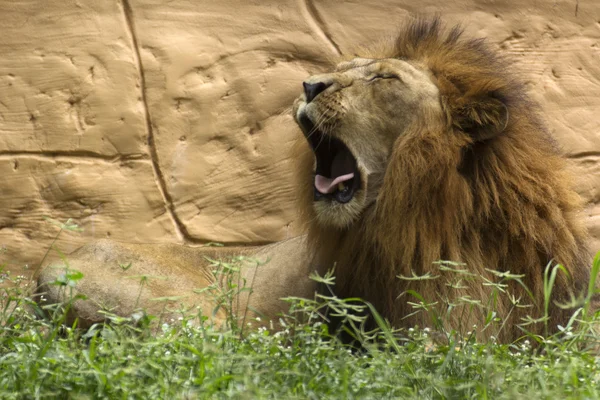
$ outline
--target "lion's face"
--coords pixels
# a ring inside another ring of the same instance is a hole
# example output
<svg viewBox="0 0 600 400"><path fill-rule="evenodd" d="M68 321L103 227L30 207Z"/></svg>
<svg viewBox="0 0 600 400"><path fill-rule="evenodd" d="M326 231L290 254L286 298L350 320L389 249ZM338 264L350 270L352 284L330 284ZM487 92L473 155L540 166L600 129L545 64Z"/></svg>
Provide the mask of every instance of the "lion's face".
<svg viewBox="0 0 600 400"><path fill-rule="evenodd" d="M430 77L428 72L417 65L397 59L373 59L357 58L349 62L340 63L333 73L312 76L304 81L304 92L294 103L293 112L294 118L303 131L315 155L314 186L314 207L318 223L327 226L346 228L356 221L367 207L376 201L394 143L420 114L421 109L440 110L439 90Z"/></svg>

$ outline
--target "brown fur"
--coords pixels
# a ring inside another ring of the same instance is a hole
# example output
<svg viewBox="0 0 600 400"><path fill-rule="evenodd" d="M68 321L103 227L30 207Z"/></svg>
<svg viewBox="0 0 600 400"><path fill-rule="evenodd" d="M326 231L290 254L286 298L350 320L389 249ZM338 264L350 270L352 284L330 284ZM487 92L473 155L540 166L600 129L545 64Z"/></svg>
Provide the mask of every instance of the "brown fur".
<svg viewBox="0 0 600 400"><path fill-rule="evenodd" d="M312 186L314 156L304 148L298 158L298 169L301 173L301 205L307 224L310 250L314 253L315 263L323 270L336 266L336 293L341 297L358 296L370 302L395 326L432 325L428 317L415 311L406 301L418 301L406 293L412 289L432 301L438 301L438 311L445 309L442 305L461 296L491 302L492 288L481 284L483 278L498 282L491 270L523 275L522 281L535 296L533 301L516 281L506 289L524 304L534 304L526 308L514 307L505 294L499 296L494 308L505 324L496 334L503 340L514 340L524 333L517 326L528 315L539 317L543 310L543 275L548 262L564 264L570 275L560 274L553 289L550 327L565 323L570 313L556 306L578 295L587 286L590 261L585 245L586 233L579 220L580 202L565 171L565 165L521 82L512 74L513 66L497 54L482 40L464 39L460 27L446 31L438 20L428 21L418 20L407 25L392 44L364 57L375 58L398 58L419 64L429 70L440 92L442 117L421 109L418 123L413 123L395 141L376 201L364 209L359 219L346 229L324 226L316 222ZM451 289L446 283L457 275L440 272L436 260L450 260L465 263L466 269L478 277L474 281L463 280L463 287ZM473 324L483 325L484 313L476 308L463 314L454 311L449 328L470 330ZM398 276L424 275L428 272L440 278L421 280L402 280ZM524 327L535 333L544 332L542 323Z"/></svg>

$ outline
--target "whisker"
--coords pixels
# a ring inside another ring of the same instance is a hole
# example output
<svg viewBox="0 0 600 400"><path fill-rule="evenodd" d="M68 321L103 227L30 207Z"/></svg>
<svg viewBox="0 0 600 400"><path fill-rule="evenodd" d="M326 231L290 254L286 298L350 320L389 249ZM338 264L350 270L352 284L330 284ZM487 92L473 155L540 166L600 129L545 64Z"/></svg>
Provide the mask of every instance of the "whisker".
<svg viewBox="0 0 600 400"><path fill-rule="evenodd" d="M310 139L313 134L321 130L320 128L325 120L325 118L328 116L323 115L322 114L314 125L310 132L308 133L307 138Z"/></svg>
<svg viewBox="0 0 600 400"><path fill-rule="evenodd" d="M315 123L316 128L324 133L329 133L327 132L326 131L326 124L336 116L334 115L330 115L324 114L318 121L316 125Z"/></svg>
<svg viewBox="0 0 600 400"><path fill-rule="evenodd" d="M329 137L329 141L331 140L331 136L326 134L329 133L325 131L324 128L325 128L324 124L330 121L333 117L334 116L327 116L329 117L325 120L321 121L320 128L319 130L323 133L317 146L318 148L322 143L324 139L325 141L325 136L327 136Z"/></svg>

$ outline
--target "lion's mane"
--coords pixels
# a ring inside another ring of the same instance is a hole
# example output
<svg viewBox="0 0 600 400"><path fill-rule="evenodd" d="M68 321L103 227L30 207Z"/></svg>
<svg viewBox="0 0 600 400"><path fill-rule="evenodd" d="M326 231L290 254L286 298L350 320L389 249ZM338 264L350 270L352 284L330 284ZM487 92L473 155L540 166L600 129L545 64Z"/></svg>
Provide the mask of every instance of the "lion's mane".
<svg viewBox="0 0 600 400"><path fill-rule="evenodd" d="M565 322L570 312L555 305L568 302L587 286L590 261L586 246L586 232L579 219L580 199L572 188L572 180L565 171L565 164L541 119L536 107L528 97L523 84L513 73L514 67L481 39L465 39L461 28L445 29L438 19L413 21L405 26L389 46L379 46L375 53L359 55L371 58L394 57L418 63L429 69L438 87L445 120L428 122L428 113L424 110L422 123L415 124L396 140L376 202L364 210L359 220L346 230L324 227L315 222L312 181L313 154L305 149L299 156L301 206L307 226L309 248L317 265L324 270L335 266L337 295L344 297L357 296L369 302L395 326L431 325L422 312L415 314L406 293L411 290L433 300L463 297L491 301L491 286L465 281L462 287L450 288L436 260L460 261L470 273L492 281L499 281L491 271L509 271L523 276L522 281L535 297L534 302L518 282L513 281L506 290L529 307L514 307L506 294L498 296L494 307L505 325L499 336L512 341L523 333L516 327L526 315L539 316L543 313L543 280L545 267L551 262L563 264L570 274L559 274L553 289L549 327ZM485 102L491 97L505 104L509 116L507 124L497 136L486 138L487 132L478 132L478 122L497 122L498 114ZM455 312L449 323L469 328L482 322L483 316L474 311L468 317ZM428 274L441 277L437 279L404 280L397 277L422 276ZM533 324L525 328L540 334L543 324Z"/></svg>

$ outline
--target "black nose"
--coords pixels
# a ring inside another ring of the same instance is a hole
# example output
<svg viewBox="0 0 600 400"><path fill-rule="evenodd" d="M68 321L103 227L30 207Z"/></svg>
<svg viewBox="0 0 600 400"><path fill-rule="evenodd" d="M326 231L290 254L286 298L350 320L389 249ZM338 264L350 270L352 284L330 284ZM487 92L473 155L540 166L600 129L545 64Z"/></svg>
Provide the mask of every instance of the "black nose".
<svg viewBox="0 0 600 400"><path fill-rule="evenodd" d="M318 94L322 92L328 87L332 84L330 83L321 82L313 83L308 83L304 82L303 85L306 97L306 102L308 103L312 101Z"/></svg>

